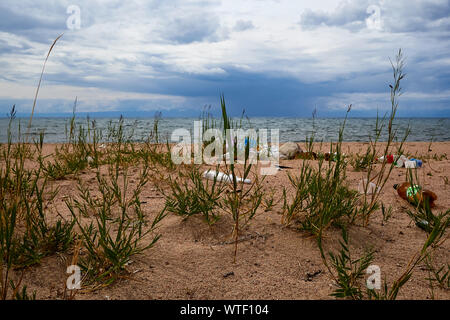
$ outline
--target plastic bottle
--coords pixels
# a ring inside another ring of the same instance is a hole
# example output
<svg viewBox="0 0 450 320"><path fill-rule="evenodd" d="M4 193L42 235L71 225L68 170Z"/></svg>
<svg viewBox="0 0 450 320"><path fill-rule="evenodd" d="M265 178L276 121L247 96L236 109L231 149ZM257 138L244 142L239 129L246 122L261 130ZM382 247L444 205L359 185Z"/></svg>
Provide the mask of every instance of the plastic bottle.
<svg viewBox="0 0 450 320"><path fill-rule="evenodd" d="M230 183L233 181L233 175L231 174L228 175L222 172L217 172L213 170L208 170L203 173L203 177L210 180L215 180ZM239 177L235 177L237 182L242 182L248 184L252 183L250 179L243 179Z"/></svg>
<svg viewBox="0 0 450 320"><path fill-rule="evenodd" d="M400 185L396 184L394 185L394 189L396 189L400 197L415 205L417 204L424 205L425 201L429 202L430 207L435 207L434 201L436 201L437 197L435 193L431 191L426 189L422 190L422 187L418 185L412 185L408 182L405 182Z"/></svg>

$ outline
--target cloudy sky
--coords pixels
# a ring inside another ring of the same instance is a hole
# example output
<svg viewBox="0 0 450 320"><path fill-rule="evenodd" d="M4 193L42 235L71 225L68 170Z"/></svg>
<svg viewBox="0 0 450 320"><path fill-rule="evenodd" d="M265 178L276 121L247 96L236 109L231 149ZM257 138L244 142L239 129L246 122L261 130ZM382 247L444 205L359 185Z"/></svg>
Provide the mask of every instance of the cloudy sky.
<svg viewBox="0 0 450 320"><path fill-rule="evenodd" d="M372 116L389 109L389 83L393 80L389 58L393 58L400 47L405 52L407 76L403 84L404 93L400 100L399 115L450 117L450 0L324 0L316 1L272 0L119 0L104 1L4 0L0 3L0 112L3 116L15 103L20 113L30 113L35 90L46 53L53 40L63 32L48 62L36 110L39 114L71 112L74 99L78 97L77 112L105 112L116 111L124 113L162 111L163 116L197 116L206 104L217 109L220 93L224 93L230 109L237 115L244 109L249 116L310 116L315 107L319 116L342 116L347 104L353 104L353 116Z"/></svg>

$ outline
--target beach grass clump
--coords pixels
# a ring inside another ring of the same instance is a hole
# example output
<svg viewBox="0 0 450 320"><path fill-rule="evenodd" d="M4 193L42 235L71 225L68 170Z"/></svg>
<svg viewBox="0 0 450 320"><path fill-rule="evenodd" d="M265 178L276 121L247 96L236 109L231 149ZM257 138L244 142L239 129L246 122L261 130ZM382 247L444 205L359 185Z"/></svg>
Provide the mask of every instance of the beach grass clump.
<svg viewBox="0 0 450 320"><path fill-rule="evenodd" d="M428 203L426 201L424 205L417 206L412 210L407 210L408 215L415 223L419 227L428 233L430 233L433 229L434 225L439 224L443 224L450 227L450 210L436 214L433 213Z"/></svg>
<svg viewBox="0 0 450 320"><path fill-rule="evenodd" d="M354 155L351 159L350 163L355 171L365 171L376 159L371 147L372 146L369 146L364 154L360 155L359 153Z"/></svg>
<svg viewBox="0 0 450 320"><path fill-rule="evenodd" d="M346 179L346 174L347 162L344 157L342 151L342 146L343 134L347 118L346 116L339 132L339 140L335 145L331 144L329 154L333 154L333 157L328 157L328 162L323 158L319 158L318 163L318 168L316 169L306 160L303 161L299 176L288 175L293 193L284 188L283 193L283 206L282 211L284 224L288 225L295 223L300 230L306 231L316 236L320 236L323 232L332 225L339 226L343 224L350 223L354 221L358 213L358 197L356 191L351 190L347 184ZM348 107L347 113L351 111L351 106ZM294 195L288 198L288 194Z"/></svg>
<svg viewBox="0 0 450 320"><path fill-rule="evenodd" d="M222 207L232 218L234 223L232 235L234 239L234 263L236 263L239 233L254 217L262 204L264 197L264 193L263 182L266 176L259 178L256 173L251 174L253 166L250 160L250 143L246 143L244 149L244 157L241 170L238 169L233 159L228 162L225 156L225 174L231 177L230 185L224 196L222 203ZM226 140L224 144L234 149L230 154L238 155L237 145L237 141L233 139L232 134L226 135L227 130L242 128L243 117L238 120L233 120L228 116L224 97L222 94L221 99L221 105L223 128L225 134L224 136ZM247 186L245 183L246 179L251 181ZM238 175L240 178L238 181Z"/></svg>
<svg viewBox="0 0 450 320"><path fill-rule="evenodd" d="M184 166L189 169L185 175L180 167L177 179L170 178L166 180L171 190L165 197L166 210L186 218L196 214L202 214L205 221L212 226L220 217L219 213L231 215L233 223L232 236L235 244L234 257L234 263L236 260L238 239L241 232L255 216L259 208L263 208L263 200L266 200L266 210L274 205L274 199L267 200L265 194L262 182L266 177L260 178L252 171L253 165L250 160L250 143L245 144L243 161L237 166L238 154L237 139L231 134L226 133L243 128L244 114L238 119L232 119L228 115L224 96L221 96L221 106L222 116L221 123L214 119L208 109L203 111L202 118L202 127L204 131L210 129L221 129L223 140L220 145L223 146L223 150L230 155L234 154L233 159L225 156L222 165L217 165L215 170L216 174L213 179L209 181L203 177L197 166ZM203 141L202 147L204 148L213 143L218 137L214 136L209 141ZM230 178L226 181L219 180L219 174ZM227 150L226 145L233 149Z"/></svg>
<svg viewBox="0 0 450 320"><path fill-rule="evenodd" d="M290 199L288 198L286 188L283 193L283 220L285 224L291 224L294 222L299 230L306 231L317 236L331 226L340 226L345 223L353 221L358 212L356 192L350 189L340 177L332 177L332 169L327 169L325 176L318 170L311 169L308 165L304 164L301 170L300 176L296 177L289 176L290 183L294 189L294 196Z"/></svg>
<svg viewBox="0 0 450 320"><path fill-rule="evenodd" d="M103 177L98 169L96 173L96 195L95 200L88 187L84 184L79 184L79 199L72 199L66 200L66 204L75 220L87 255L80 257L80 266L85 273L85 285L94 288L110 285L122 276L131 257L152 247L158 240L161 235L154 233L159 223L165 216L165 209L158 213L150 223L141 205L140 195L149 180L149 169L145 162L139 173L139 178L135 185L131 187L128 172L128 165L123 166L121 147L116 147L111 159L115 159L115 163L109 164L107 177ZM89 222L82 219L89 217ZM145 243L149 237L149 242Z"/></svg>
<svg viewBox="0 0 450 320"><path fill-rule="evenodd" d="M19 247L19 252L20 256L17 262L19 266L24 267L39 263L43 257L59 252L66 252L71 246L75 238L74 228L74 221L70 219L64 219L58 215L56 221L49 223L48 218L50 211L48 204L54 201L60 189L54 189L48 186L48 177L43 173L42 166L36 170L32 170L32 174L27 176L31 179L26 182L32 187L21 196L28 201L23 202L21 219L25 225L25 229L22 240ZM43 135L40 135L40 141L35 144L37 150L38 158L42 159Z"/></svg>
<svg viewBox="0 0 450 320"><path fill-rule="evenodd" d="M399 98L402 93L401 83L405 76L404 69L405 60L401 49L399 49L395 61L391 63L393 74L393 83L389 85L391 107L389 115L387 114L380 118L377 114L375 125L375 136L369 135L370 144L367 149L365 157L368 160L366 164L365 173L362 180L374 183L376 187L377 191L373 192L368 192L370 183L363 184L363 189L359 215L364 226L368 226L370 217L380 207L379 200L383 190L395 166L395 162L388 163L386 159L388 154L394 154L401 155L404 153L403 146L410 132L409 126L401 136L394 124L399 104ZM387 132L387 140L384 145L380 147L380 140L381 134L385 129ZM385 160L378 166L374 161L381 152ZM396 141L397 145L393 146Z"/></svg>
<svg viewBox="0 0 450 320"><path fill-rule="evenodd" d="M151 169L154 174L154 182L157 182L161 180L167 180L160 173L167 170L170 173L174 172L177 167L172 160L171 150L168 138L166 139L165 144L159 132L159 123L161 120L161 112L154 115L153 127L147 137L143 142L142 146L136 150L136 155L143 161L151 165Z"/></svg>
<svg viewBox="0 0 450 320"><path fill-rule="evenodd" d="M26 161L34 158L30 155L31 145L28 141L34 111L46 63L54 46L61 36L55 39L48 52L41 73L39 83L37 87L27 131L25 136L22 135L20 121L18 127L18 133L13 144L12 129L12 124L16 117L15 105L11 109L7 131L7 143L1 149L3 163L0 167L0 300L8 299L8 292L12 291L10 298L22 300L36 299L35 291L31 296L27 293L27 285L22 286L23 272L23 267L40 261L40 258L61 248L60 243L68 244L71 240L71 227L59 220L53 227L48 224L46 218L47 208L44 204L46 193L46 176L42 177L42 166L37 170L27 168ZM35 145L42 147L44 135L40 134L40 142ZM16 269L21 269L21 274L18 278ZM62 249L67 249L64 244ZM40 251L35 252L38 247ZM31 251L32 255L27 256Z"/></svg>
<svg viewBox="0 0 450 320"><path fill-rule="evenodd" d="M279 197L276 201L275 190L273 189L270 190L266 190L265 195L263 198L263 202L262 205L264 209L264 212L268 212L272 210L281 200Z"/></svg>
<svg viewBox="0 0 450 320"><path fill-rule="evenodd" d="M142 145L144 146L137 151L138 155L144 162L148 162L152 166L152 170L158 178L155 180L157 180L161 177L160 173L164 170L170 172L168 173L173 173L177 167L173 162L171 156L171 150L169 142L167 141L163 144L158 144L147 141Z"/></svg>
<svg viewBox="0 0 450 320"><path fill-rule="evenodd" d="M108 141L107 148L105 151L105 158L103 163L107 164L128 165L134 165L138 164L140 160L139 155L136 149L136 145L133 139L135 126L131 126L131 130L127 131L125 129L124 117L121 115L116 123L111 120L108 123L106 138L106 141Z"/></svg>
<svg viewBox="0 0 450 320"><path fill-rule="evenodd" d="M397 298L399 291L411 277L415 268L432 254L432 252L444 242L447 229L449 225L449 211L436 215L432 214L429 204L422 206L416 205L416 211L409 211L408 214L413 218L415 222L420 224L427 233L427 237L421 249L413 255L403 273L389 286L385 279L383 287L379 290L367 288L363 289L361 282L364 270L369 266L373 259L373 251L367 251L362 257L352 260L346 226L342 224L342 241L340 241L341 249L339 254L329 253L327 259L323 246L323 236L321 227L316 238L322 260L334 280L337 287L331 295L342 298L361 299L393 300ZM377 144L387 118L388 141L384 147L383 155L391 154L393 142L398 140L398 133L394 126L394 121L398 105L398 98L401 93L400 81L404 78L403 68L404 62L401 50L399 50L396 60L392 65L394 76L394 84L390 85L391 93L391 112L388 118L385 116L381 119L377 116L376 125L376 134L363 158L367 181L374 181L378 191L368 193L368 184L366 184L363 194L356 198L362 199L351 217L361 217L364 226L368 225L370 216L379 206L379 197L394 167L394 163L389 164L385 161L375 170L374 160L378 151ZM396 154L403 154L403 145L411 129L407 128L405 134L396 148ZM390 209L386 209L382 204L383 221L386 221L391 214ZM414 184L414 178L410 169L409 173L410 182ZM358 162L355 168L360 168L362 163ZM319 212L327 213L320 207ZM445 274L438 279L446 278ZM310 168L308 177L312 175ZM337 146L343 140L340 138ZM326 209L326 201L323 205Z"/></svg>
<svg viewBox="0 0 450 320"><path fill-rule="evenodd" d="M392 217L393 213L393 209L391 205L388 207L385 206L384 203L381 203L382 222L382 225L385 225L389 220Z"/></svg>
<svg viewBox="0 0 450 320"><path fill-rule="evenodd" d="M426 268L427 266L429 276L425 279L429 281L430 289L432 293L432 297L434 297L434 285L435 283L441 288L445 290L450 290L450 265L449 263L438 266L436 266L430 253L425 260Z"/></svg>
<svg viewBox="0 0 450 320"><path fill-rule="evenodd" d="M178 179L173 179L169 177L170 192L165 198L165 204L167 212L171 212L183 217L186 218L196 214L201 214L208 225L212 225L220 219L219 211L221 206L221 198L226 186L217 180L217 174L213 182L205 181L202 175L195 166L187 175L187 179L182 182Z"/></svg>
<svg viewBox="0 0 450 320"><path fill-rule="evenodd" d="M76 120L75 111L68 124L66 124L66 138L67 142L59 146L55 146L55 149L52 161L45 161L44 157L39 158L41 167L42 167L48 177L54 180L59 180L64 179L69 175L75 175L91 166L98 166L100 162L100 155L97 147L99 131L95 128L95 124L92 122L92 128L88 117L86 126L81 124L77 125Z"/></svg>
<svg viewBox="0 0 450 320"><path fill-rule="evenodd" d="M370 287L363 283L362 279L367 269L371 264L374 259L374 251L366 248L366 252L357 259L352 258L348 236L346 228L342 228L342 241L339 241L341 248L338 254L329 251L327 257L324 250L322 237L317 237L317 242L323 263L328 270L334 281L336 288L331 294L331 296L356 300L368 299L381 300L393 300L397 299L400 290L411 278L416 267L423 262L428 260L433 253L445 240L448 224L438 221L431 229L421 249L412 256L408 264L402 274L389 285L385 279L380 288ZM445 285L448 274L442 272L443 268L437 270L430 267L434 274L435 278L426 279L430 281L436 281L440 284Z"/></svg>
<svg viewBox="0 0 450 320"><path fill-rule="evenodd" d="M364 295L364 292L361 288L361 280L364 277L366 270L372 262L374 258L374 251L367 249L365 253L359 258L353 259L349 244L348 234L346 228L342 228L342 240L339 241L341 248L338 254L329 251L329 263L327 261L323 252L321 241L319 237L319 249L321 250L321 254L328 268L328 263L330 264L330 272L333 276L337 287L330 295L339 298L348 298L356 300L362 299ZM335 274L331 271L335 271Z"/></svg>
<svg viewBox="0 0 450 320"><path fill-rule="evenodd" d="M13 148L12 131L12 124L15 119L15 108L13 107L10 114L7 132L8 140L2 151L3 164L0 168L0 285L0 299L6 299L10 288L13 293L11 298L25 298L26 288L20 288L21 278L16 284L11 277L15 270L21 269L39 263L43 257L59 252L65 252L70 246L74 237L72 221L68 221L59 217L52 223L48 222L49 209L46 204L54 199L58 190L53 190L47 185L48 180L41 167L30 169L26 166L28 144L19 131L17 141ZM40 135L40 141L35 144L38 157L42 157L43 135Z"/></svg>
<svg viewBox="0 0 450 320"><path fill-rule="evenodd" d="M448 227L448 223L438 221L429 232L425 241L421 249L412 256L404 271L396 280L392 282L390 288L385 280L384 285L380 292L372 289L367 291L367 298L381 300L395 300L397 297L400 290L407 282L411 278L416 267L423 262L439 248L445 240L446 234Z"/></svg>

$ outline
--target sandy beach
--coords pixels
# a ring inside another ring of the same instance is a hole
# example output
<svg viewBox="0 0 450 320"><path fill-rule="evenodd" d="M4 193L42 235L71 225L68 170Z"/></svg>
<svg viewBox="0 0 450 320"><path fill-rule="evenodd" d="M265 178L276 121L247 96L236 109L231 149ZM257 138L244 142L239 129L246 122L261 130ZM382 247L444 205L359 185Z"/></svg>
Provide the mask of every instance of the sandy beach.
<svg viewBox="0 0 450 320"><path fill-rule="evenodd" d="M264 193L273 194L276 204L268 211L260 208L255 217L240 233L236 263L233 263L234 244L231 235L233 222L229 215L224 215L214 226L208 226L200 216L192 216L187 219L169 213L162 221L157 231L162 236L153 248L131 258L125 276L110 286L98 290L78 293L75 299L334 299L330 295L334 289L334 283L322 261L314 237L282 223L281 209L282 187L290 188L287 174L297 175L304 160L280 160L281 165L292 167L265 178ZM392 185L406 181L406 168L394 168L379 200L386 206L392 206L392 217L384 223L380 208L371 216L369 225L365 228L358 222L349 227L350 248L356 257L368 248L374 249L374 263L380 267L382 279L390 283L401 275L411 258L422 247L427 234L415 224L405 212L413 207L398 196ZM424 161L423 168L416 169L423 187L434 191L438 197L434 212L445 212L450 206L450 142L407 142L404 153ZM57 253L43 258L40 264L29 267L24 270L22 283L27 285L29 290L35 290L38 299L63 299L67 277L66 269L73 256L73 248L64 253ZM49 182L52 189L60 188L56 198L46 206L49 220L58 216L70 220L70 213L65 202L68 197L78 195L77 179L91 186L91 191L95 194L94 182L97 169L87 168L76 175ZM427 267L422 262L414 271L413 276L400 291L398 299L431 299ZM164 208L165 198L151 180L144 188L140 197L144 212L151 218ZM340 230L331 226L324 237L324 246L327 251L339 249ZM434 260L437 265L449 264L450 245L447 240L434 253ZM347 183L350 189L356 190L359 182L364 176L364 171L358 173L349 164L347 172ZM363 154L368 144L364 143L344 142L342 149L348 155ZM434 286L434 299L450 299L450 291ZM130 167L130 188L139 181L139 167ZM46 143L43 154L52 155L56 145ZM321 146L316 145L314 151L328 151L329 145L325 143ZM159 172L158 174L169 175L175 173ZM15 277L20 276L20 271L14 271ZM104 167L100 167L100 172L106 172ZM310 160L313 166L318 160Z"/></svg>

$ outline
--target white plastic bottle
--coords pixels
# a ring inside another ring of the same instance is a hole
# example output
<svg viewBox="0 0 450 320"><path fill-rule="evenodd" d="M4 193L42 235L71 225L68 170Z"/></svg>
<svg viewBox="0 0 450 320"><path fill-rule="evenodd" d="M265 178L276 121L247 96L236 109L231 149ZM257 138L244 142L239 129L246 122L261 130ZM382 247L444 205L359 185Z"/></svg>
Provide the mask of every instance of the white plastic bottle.
<svg viewBox="0 0 450 320"><path fill-rule="evenodd" d="M229 183L233 182L233 176L232 174L228 175L222 172L218 172L218 173L214 170L208 170L203 173L203 177L209 180L215 180ZM239 177L236 177L237 182L242 182L247 184L251 184L251 180L249 179L243 179Z"/></svg>

